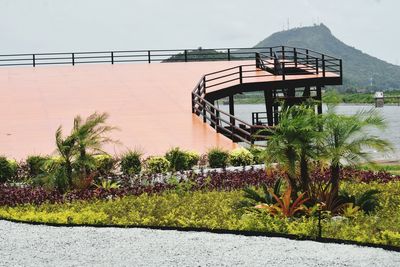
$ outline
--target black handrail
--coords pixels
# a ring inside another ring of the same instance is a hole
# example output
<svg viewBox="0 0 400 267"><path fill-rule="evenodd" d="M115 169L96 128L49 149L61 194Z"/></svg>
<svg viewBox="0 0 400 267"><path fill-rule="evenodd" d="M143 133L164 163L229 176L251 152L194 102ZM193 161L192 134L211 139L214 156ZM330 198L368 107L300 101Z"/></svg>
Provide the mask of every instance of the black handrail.
<svg viewBox="0 0 400 267"><path fill-rule="evenodd" d="M258 121L263 118L258 115L264 112L252 113L252 125L218 108L213 104L206 100L207 89L212 88L216 90L225 88L216 88L214 87L234 82L238 84L245 83L247 78L273 76L281 76L284 81L286 76L290 74L285 72L287 68L297 68L305 72L297 72L294 74L303 74L305 73L318 75L322 73L322 77L326 77L327 72L335 74L342 80L342 61L331 57L320 54L320 57L311 56L308 50L303 58L303 51L296 49L290 50L283 48L277 51L273 48L269 48L269 54L255 52L256 65L242 65L206 74L200 80L192 92L192 113L202 117L205 124L208 120L212 126L218 132L223 132L235 141L240 141L251 144L256 140L265 136L257 135L258 130L269 127L264 125L257 125ZM265 70L267 74L258 74L258 70ZM220 114L226 115L228 119L221 118ZM249 66L256 69L246 70ZM258 75L249 75L246 73L255 73ZM240 124L237 127L236 123ZM329 64L326 63L328 59Z"/></svg>
<svg viewBox="0 0 400 267"><path fill-rule="evenodd" d="M299 63L303 60L307 63L316 59L322 60L323 54L308 49L285 46L275 46L273 47L233 48L219 48L205 49L201 48L197 49L173 49L167 50L163 49L153 50L131 50L109 51L66 52L43 53L27 54L6 54L0 55L0 66L30 66L60 64L69 64L73 65L89 63L108 63L112 64L126 62L144 62L148 63L159 62L181 62L198 61L221 60L235 60L254 59L254 52L259 52L265 60L271 60L274 54L278 59L291 60ZM334 63L334 66L339 66L339 59L324 54L326 62Z"/></svg>

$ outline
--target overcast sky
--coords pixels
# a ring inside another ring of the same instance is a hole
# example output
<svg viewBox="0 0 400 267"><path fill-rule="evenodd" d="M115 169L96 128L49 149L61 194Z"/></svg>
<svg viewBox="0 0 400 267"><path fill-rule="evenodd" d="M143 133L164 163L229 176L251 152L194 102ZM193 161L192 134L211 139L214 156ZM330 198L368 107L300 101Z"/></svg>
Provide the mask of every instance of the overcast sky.
<svg viewBox="0 0 400 267"><path fill-rule="evenodd" d="M400 64L399 44L400 40L400 0L291 0L281 1L259 0L163 0L0 0L0 54L15 53L89 51L102 50L196 48L200 46L204 48L221 47L250 47L275 32L290 27L306 26L321 22L328 26L334 35L346 43L372 55L395 64Z"/></svg>

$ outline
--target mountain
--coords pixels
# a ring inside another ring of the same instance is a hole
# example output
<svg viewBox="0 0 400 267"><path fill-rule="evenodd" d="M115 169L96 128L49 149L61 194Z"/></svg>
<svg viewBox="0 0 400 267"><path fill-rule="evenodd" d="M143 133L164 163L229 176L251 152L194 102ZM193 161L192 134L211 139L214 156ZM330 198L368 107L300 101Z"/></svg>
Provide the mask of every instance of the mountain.
<svg viewBox="0 0 400 267"><path fill-rule="evenodd" d="M296 28L289 30L275 33L258 43L255 47L264 47L285 45L309 49L339 58L343 59L343 67L344 83L341 91L357 91L361 90L374 91L400 89L400 66L394 65L367 54L342 42L333 35L328 27L323 24L307 27Z"/></svg>

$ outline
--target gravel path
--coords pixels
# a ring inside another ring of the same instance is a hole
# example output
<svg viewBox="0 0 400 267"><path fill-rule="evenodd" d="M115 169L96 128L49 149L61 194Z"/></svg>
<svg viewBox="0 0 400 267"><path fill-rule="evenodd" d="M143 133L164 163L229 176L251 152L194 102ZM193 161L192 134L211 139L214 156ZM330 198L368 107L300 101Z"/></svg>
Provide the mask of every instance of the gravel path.
<svg viewBox="0 0 400 267"><path fill-rule="evenodd" d="M380 249L334 244L325 244L309 241L295 241L282 238L248 237L235 235L139 229L100 228L80 227L71 228L61 227L36 226L0 221L0 266L239 266L388 266L400 266L400 253L387 251Z"/></svg>

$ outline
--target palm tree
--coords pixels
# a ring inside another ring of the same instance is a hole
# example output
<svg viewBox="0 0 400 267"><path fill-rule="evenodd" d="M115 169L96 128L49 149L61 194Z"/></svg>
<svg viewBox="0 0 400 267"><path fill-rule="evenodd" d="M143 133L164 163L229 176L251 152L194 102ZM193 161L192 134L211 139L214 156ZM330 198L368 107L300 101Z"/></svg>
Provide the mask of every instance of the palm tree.
<svg viewBox="0 0 400 267"><path fill-rule="evenodd" d="M76 139L74 135L69 136L65 138L63 138L62 131L62 126L60 126L56 131L56 142L57 150L58 154L62 157L63 161L63 163L65 166L65 173L67 177L68 183L70 186L72 183L73 159L76 152Z"/></svg>
<svg viewBox="0 0 400 267"><path fill-rule="evenodd" d="M300 189L304 192L308 192L309 176L309 161L315 158L318 140L322 134L318 131L319 123L319 117L311 107L304 105L300 106L293 106L285 108L280 114L279 124L275 128L263 130L269 134L265 155L267 162L277 162L283 165L287 172L287 182L296 194ZM298 179L297 170L300 169L300 179Z"/></svg>
<svg viewBox="0 0 400 267"><path fill-rule="evenodd" d="M354 165L364 161L371 162L370 154L364 151L365 148L373 148L380 152L384 152L391 149L391 143L367 132L368 129L374 128L383 129L386 125L383 118L373 110L368 111L362 111L350 116L339 115L331 111L323 116L323 124L324 142L322 148L322 158L329 162L331 173L330 183L331 185L331 191L334 197L338 196L341 166L345 163Z"/></svg>
<svg viewBox="0 0 400 267"><path fill-rule="evenodd" d="M106 125L106 121L109 117L107 113L97 114L99 113L94 113L88 117L85 121L79 116L74 117L74 124L71 136L75 136L78 154L77 157L77 163L82 172L87 176L89 171L93 166L93 155L101 153L102 155L107 153L101 148L104 144L112 142L116 142L106 135L117 128Z"/></svg>
<svg viewBox="0 0 400 267"><path fill-rule="evenodd" d="M57 152L62 158L69 186L71 186L74 173L79 176L88 176L90 171L94 166L94 162L93 155L100 153L106 154L101 147L106 143L115 142L106 135L117 128L112 127L105 124L108 117L107 113L98 114L97 112L88 117L85 121L79 116L75 116L73 128L70 135L64 138L62 132L62 126L59 127L56 132L56 140Z"/></svg>

